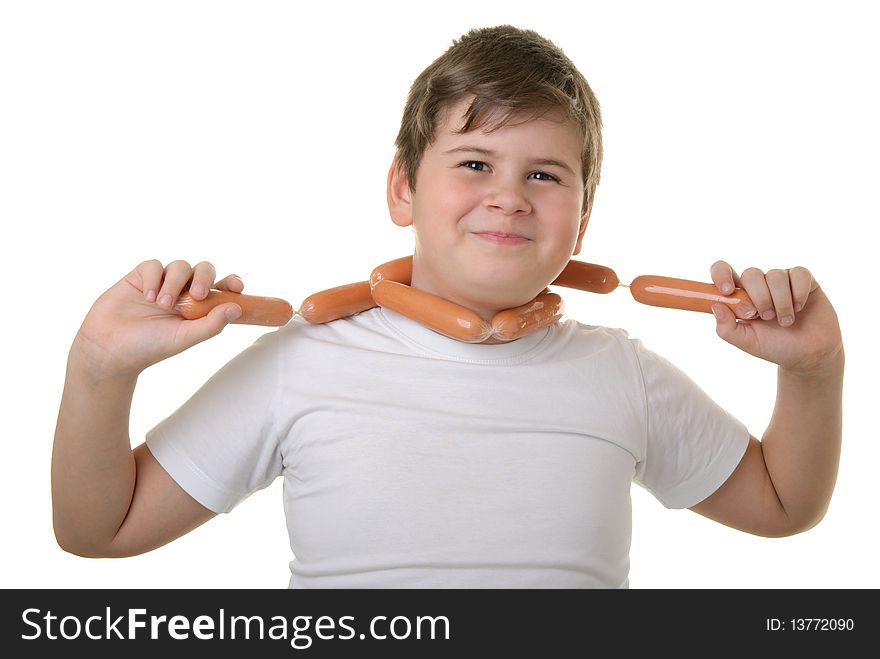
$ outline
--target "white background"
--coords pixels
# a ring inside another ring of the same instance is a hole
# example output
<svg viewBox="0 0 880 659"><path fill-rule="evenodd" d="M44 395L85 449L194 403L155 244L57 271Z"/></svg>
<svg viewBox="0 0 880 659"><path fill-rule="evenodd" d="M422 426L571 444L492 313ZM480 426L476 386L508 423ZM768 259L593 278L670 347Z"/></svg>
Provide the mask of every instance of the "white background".
<svg viewBox="0 0 880 659"><path fill-rule="evenodd" d="M635 485L631 583L632 588L878 587L877 485L876 352L875 254L880 168L877 25L866 2L464 2L8 2L0 5L0 219L2 223L2 394L4 423L2 473L3 538L0 583L3 587L286 587L290 556L281 502L281 480L169 546L136 558L92 561L63 553L52 534L49 472L52 440L70 342L94 299L144 258L212 260L221 274L242 274L248 293L285 297L296 305L312 291L366 278L376 264L412 252L412 233L390 223L384 183L406 94L414 77L467 29L503 23L534 29L558 44L585 74L603 106L606 160L581 259L612 266L625 283L641 273L707 280L710 263L725 258L737 269L807 266L826 291L839 313L847 354L843 453L835 496L823 523L806 533L786 539L762 539L719 525L688 511L669 511ZM605 297L563 289L568 316L586 323L624 328L688 372L708 393L761 437L774 407L775 368L719 340L712 316L638 305L623 288ZM218 337L143 373L135 396L131 424L132 444L266 329L233 325Z"/></svg>

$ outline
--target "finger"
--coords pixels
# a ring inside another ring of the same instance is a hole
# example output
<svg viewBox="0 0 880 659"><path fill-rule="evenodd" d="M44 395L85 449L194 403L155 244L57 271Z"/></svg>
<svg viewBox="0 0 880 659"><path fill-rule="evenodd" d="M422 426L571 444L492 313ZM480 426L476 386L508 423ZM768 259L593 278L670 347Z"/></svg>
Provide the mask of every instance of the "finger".
<svg viewBox="0 0 880 659"><path fill-rule="evenodd" d="M789 274L793 301L795 312L800 312L806 305L810 295L818 286L809 270L803 267L798 266L789 270Z"/></svg>
<svg viewBox="0 0 880 659"><path fill-rule="evenodd" d="M188 290L194 299L199 300L205 299L216 275L215 267L209 262L203 261L196 264L193 269L192 280Z"/></svg>
<svg viewBox="0 0 880 659"><path fill-rule="evenodd" d="M141 263L133 270L132 274L137 281L132 283L144 294L145 298L148 302L154 302L157 298L157 292L161 284L162 275L164 270L160 261L153 259Z"/></svg>
<svg viewBox="0 0 880 659"><path fill-rule="evenodd" d="M775 314L779 324L782 326L788 326L794 323L794 308L788 270L779 269L773 269L767 272L765 279L770 292Z"/></svg>
<svg viewBox="0 0 880 659"><path fill-rule="evenodd" d="M714 283L722 293L727 294L732 293L739 283L738 277L732 267L726 261L716 261L710 268L711 277Z"/></svg>
<svg viewBox="0 0 880 659"><path fill-rule="evenodd" d="M213 287L216 289L221 290L239 293L243 292L244 284L241 278L236 275L232 274L215 283Z"/></svg>
<svg viewBox="0 0 880 659"><path fill-rule="evenodd" d="M157 302L159 306L167 309L171 309L175 303L180 293L190 280L192 273L192 269L188 262L181 260L177 260L168 264L165 269L163 282L158 294Z"/></svg>
<svg viewBox="0 0 880 659"><path fill-rule="evenodd" d="M189 321L184 324L184 332L181 339L186 348L217 335L231 322L241 316L242 310L238 304L226 303L213 308L208 314L201 318Z"/></svg>
<svg viewBox="0 0 880 659"><path fill-rule="evenodd" d="M742 287L748 295L761 318L765 320L769 320L775 317L773 302L764 273L759 268L749 268L742 273L740 278L742 283Z"/></svg>
<svg viewBox="0 0 880 659"><path fill-rule="evenodd" d="M725 261L717 261L712 266L710 270L711 276L714 284L723 294L728 295L732 294L735 288L741 288L742 284L740 278L736 274L732 267ZM753 319L757 317L758 312L748 301L744 301L735 306L735 312L736 316L742 319Z"/></svg>

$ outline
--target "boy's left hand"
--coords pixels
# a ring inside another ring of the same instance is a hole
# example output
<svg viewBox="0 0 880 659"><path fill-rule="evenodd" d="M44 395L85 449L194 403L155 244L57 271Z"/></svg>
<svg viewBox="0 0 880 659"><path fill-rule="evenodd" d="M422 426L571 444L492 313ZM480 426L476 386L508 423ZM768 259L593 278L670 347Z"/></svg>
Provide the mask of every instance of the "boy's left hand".
<svg viewBox="0 0 880 659"><path fill-rule="evenodd" d="M736 306L736 313L728 306L718 303L712 306L717 320L716 332L721 338L748 353L774 363L787 370L805 373L813 372L832 362L842 351L842 340L837 316L830 302L807 268L773 269L765 273L757 268L748 268L738 277L729 263L718 261L711 266L711 278L722 294L729 294L735 286L744 289L754 304L754 309L743 302Z"/></svg>

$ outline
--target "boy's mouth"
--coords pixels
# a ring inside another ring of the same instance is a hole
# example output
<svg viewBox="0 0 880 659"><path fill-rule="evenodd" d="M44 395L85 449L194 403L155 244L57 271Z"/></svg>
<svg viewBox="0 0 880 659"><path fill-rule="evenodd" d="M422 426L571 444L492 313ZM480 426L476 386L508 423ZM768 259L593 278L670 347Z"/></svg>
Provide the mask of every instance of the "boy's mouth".
<svg viewBox="0 0 880 659"><path fill-rule="evenodd" d="M530 239L520 235L500 232L474 232L475 235L484 240L491 243L501 245L517 245L531 242Z"/></svg>

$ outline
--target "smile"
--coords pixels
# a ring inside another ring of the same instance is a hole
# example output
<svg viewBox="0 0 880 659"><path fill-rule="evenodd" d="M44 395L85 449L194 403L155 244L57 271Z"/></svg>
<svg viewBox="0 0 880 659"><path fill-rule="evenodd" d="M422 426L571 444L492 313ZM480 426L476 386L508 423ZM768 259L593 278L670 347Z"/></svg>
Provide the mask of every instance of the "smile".
<svg viewBox="0 0 880 659"><path fill-rule="evenodd" d="M520 245L532 242L527 238L513 234L508 234L492 232L480 232L472 234L485 241L499 245Z"/></svg>

